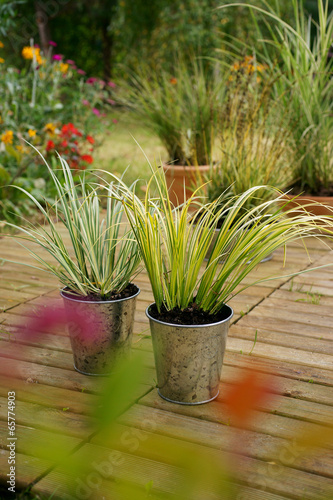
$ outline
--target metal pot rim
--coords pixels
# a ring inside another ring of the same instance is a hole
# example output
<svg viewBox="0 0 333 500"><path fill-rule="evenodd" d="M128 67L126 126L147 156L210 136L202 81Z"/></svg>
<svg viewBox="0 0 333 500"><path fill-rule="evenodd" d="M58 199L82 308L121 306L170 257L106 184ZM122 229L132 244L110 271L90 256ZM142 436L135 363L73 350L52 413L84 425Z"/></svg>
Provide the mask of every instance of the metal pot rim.
<svg viewBox="0 0 333 500"><path fill-rule="evenodd" d="M156 319L149 314L149 308L156 303L151 303L146 309L145 313L149 320L151 320L157 323L162 324L168 326L180 328L206 328L210 326L215 326L230 321L234 314L232 307L225 303L225 307L228 307L230 310L230 315L226 318L223 320L213 323L204 324L196 325L182 325L164 322Z"/></svg>
<svg viewBox="0 0 333 500"><path fill-rule="evenodd" d="M98 301L94 300L94 301L75 299L77 298L72 298L64 295L63 292L66 291L67 286L61 289L60 294L61 295L63 299L75 302L77 303L77 302L89 304L109 304L121 302L129 300L134 298L137 297L140 292L140 290L138 286L134 284L134 285L137 289L137 291L134 295L120 299L110 300L102 300Z"/></svg>

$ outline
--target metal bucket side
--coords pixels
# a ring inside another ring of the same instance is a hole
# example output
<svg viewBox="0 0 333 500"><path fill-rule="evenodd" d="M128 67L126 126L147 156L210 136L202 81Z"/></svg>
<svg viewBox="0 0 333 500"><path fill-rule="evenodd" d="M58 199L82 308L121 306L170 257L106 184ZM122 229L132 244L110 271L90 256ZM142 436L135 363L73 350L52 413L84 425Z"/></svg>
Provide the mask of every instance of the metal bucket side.
<svg viewBox="0 0 333 500"><path fill-rule="evenodd" d="M150 305L146 311L150 324L157 376L159 396L167 400L178 404L193 405L202 404L215 399L218 395L223 360L230 321L233 315L233 310L228 306L230 314L226 319L218 323L206 325L196 325L192 326L164 323L150 316L149 311Z"/></svg>
<svg viewBox="0 0 333 500"><path fill-rule="evenodd" d="M69 319L68 328L74 360L74 367L77 371L86 375L105 375L110 373L115 363L127 356L130 352L137 295L141 292L137 286L137 293L129 298L112 301L83 301L67 297L61 292L67 314ZM85 332L72 320L75 315L83 318L85 326Z"/></svg>

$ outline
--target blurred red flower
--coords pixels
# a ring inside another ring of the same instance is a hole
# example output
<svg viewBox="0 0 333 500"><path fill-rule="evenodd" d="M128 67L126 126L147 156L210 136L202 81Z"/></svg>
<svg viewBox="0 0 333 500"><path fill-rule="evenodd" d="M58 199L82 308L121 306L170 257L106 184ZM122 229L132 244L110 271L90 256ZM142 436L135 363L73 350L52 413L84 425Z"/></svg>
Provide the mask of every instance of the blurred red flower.
<svg viewBox="0 0 333 500"><path fill-rule="evenodd" d="M89 164L92 164L93 162L93 157L90 155L83 155L82 154L81 159Z"/></svg>

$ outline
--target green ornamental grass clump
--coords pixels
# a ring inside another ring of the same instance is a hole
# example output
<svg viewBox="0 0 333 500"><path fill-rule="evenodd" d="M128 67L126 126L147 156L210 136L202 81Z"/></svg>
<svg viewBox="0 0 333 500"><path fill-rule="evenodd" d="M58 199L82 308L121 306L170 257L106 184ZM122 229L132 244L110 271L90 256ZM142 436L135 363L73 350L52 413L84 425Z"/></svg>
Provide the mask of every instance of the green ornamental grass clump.
<svg viewBox="0 0 333 500"><path fill-rule="evenodd" d="M6 225L19 231L20 235L15 236L20 244L42 265L42 270L54 275L63 286L76 296L96 296L103 300L112 292L122 292L137 273L141 258L136 241L126 229L122 221L123 210L122 203L111 196L107 197L106 211L101 217L101 187L87 182L83 173L79 182L75 183L72 172L66 161L59 157L63 180L59 180L57 173L43 160L57 192L57 198L53 205L44 208L34 196L22 188L17 188L32 201L43 217L43 224L29 222L21 226L10 223ZM38 252L38 247L46 251L51 260L43 256ZM70 244L66 244L63 234L63 225L69 238ZM37 245L37 249L26 245L24 241ZM115 188L112 181L108 188L112 192Z"/></svg>
<svg viewBox="0 0 333 500"><path fill-rule="evenodd" d="M121 84L124 94L121 102L135 113L137 117L160 138L167 151L169 157L164 160L176 165L208 165L211 161L215 127L219 109L219 102L223 88L223 76L212 69L207 62L193 56L190 62L185 62L180 55L175 62L173 72L161 71L157 73L153 73L147 68L132 76L129 82Z"/></svg>
<svg viewBox="0 0 333 500"><path fill-rule="evenodd" d="M306 14L302 0L292 0L294 18L291 23L286 22L280 15L276 6L264 0L264 8L250 3L236 3L224 5L221 9L240 7L248 8L258 32L258 41L255 47L258 58L265 62L277 76L273 94L283 108L286 114L293 113L292 132L296 144L297 160L292 172L293 176L291 184L301 190L305 190L310 194L329 194L333 192L333 80L332 76L333 66L333 58L329 57L330 48L333 40L333 13L329 11L329 0L317 0L318 23ZM264 36L259 21L263 21L270 36Z"/></svg>
<svg viewBox="0 0 333 500"><path fill-rule="evenodd" d="M241 62L233 65L224 101L222 105L217 131L218 147L216 155L217 161L211 168L207 177L207 195L209 201L214 201L219 198L221 203L228 196L241 194L250 188L261 185L270 185L281 190L291 179L291 172L296 162L295 145L293 140L291 126L292 116L281 113L281 106L279 100L272 99L272 90L275 80L265 67L256 63L253 57L249 57ZM244 210L252 208L272 198L272 191L265 189L257 190L256 195L248 198L244 206Z"/></svg>
<svg viewBox="0 0 333 500"><path fill-rule="evenodd" d="M174 208L170 201L164 173L161 168L154 170L143 201L123 184L118 185L118 198L122 201L140 250L150 282L158 312L163 307L170 311L176 308L183 310L193 305L211 314L219 312L230 299L248 287L266 280L253 278L253 281L242 282L258 264L273 251L291 241L299 240L303 242L308 237L317 235L321 224L325 223L324 235L333 236L333 223L330 217L315 217L303 210L295 214L295 209L289 208L280 191L271 186L256 186L222 204L217 201L202 206L194 217L190 209L196 199L196 193L179 208ZM269 192L275 199L263 202L253 209L244 212L243 210L249 199L263 190ZM214 238L218 220L222 217L224 221L209 259L205 261L207 252ZM153 196L153 189L157 191L157 195Z"/></svg>

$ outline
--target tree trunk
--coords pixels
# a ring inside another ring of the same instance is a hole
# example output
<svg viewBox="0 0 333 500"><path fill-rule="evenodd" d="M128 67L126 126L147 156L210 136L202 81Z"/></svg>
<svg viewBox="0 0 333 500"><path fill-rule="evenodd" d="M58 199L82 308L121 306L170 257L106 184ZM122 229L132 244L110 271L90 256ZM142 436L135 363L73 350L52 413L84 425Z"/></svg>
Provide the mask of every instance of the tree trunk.
<svg viewBox="0 0 333 500"><path fill-rule="evenodd" d="M112 60L113 37L113 36L108 29L109 25L109 21L104 21L102 25L102 31L103 53L103 62L104 80L108 80L111 78Z"/></svg>
<svg viewBox="0 0 333 500"><path fill-rule="evenodd" d="M48 20L48 16L43 7L43 4L38 1L35 1L35 10L36 20L39 32L40 41L42 49L45 55L48 53L50 45L49 44L50 38L50 30Z"/></svg>

